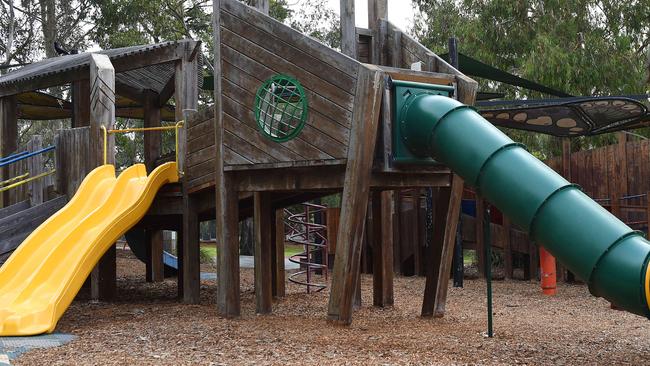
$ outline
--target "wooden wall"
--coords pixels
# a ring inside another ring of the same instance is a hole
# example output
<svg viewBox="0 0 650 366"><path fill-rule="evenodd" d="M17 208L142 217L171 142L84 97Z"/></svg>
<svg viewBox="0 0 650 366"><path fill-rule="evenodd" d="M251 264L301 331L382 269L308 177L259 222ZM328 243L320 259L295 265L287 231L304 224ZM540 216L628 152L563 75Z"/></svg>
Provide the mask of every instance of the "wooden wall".
<svg viewBox="0 0 650 366"><path fill-rule="evenodd" d="M226 165L248 165L284 162L341 159L347 158L347 154L359 63L237 1L223 1L221 7L221 34L223 102L225 133L224 138ZM272 142L258 132L254 116L254 95L265 80L277 74L286 74L298 80L305 89L309 105L308 122L298 137L283 143ZM187 170L190 190L212 181L214 163L209 162L215 157L212 113L208 109L189 122Z"/></svg>
<svg viewBox="0 0 650 366"><path fill-rule="evenodd" d="M595 149L571 153L571 181L580 185L589 196L596 199L609 198L615 195L620 196L642 194L650 191L650 140L642 140L607 146ZM559 173L562 173L562 158L557 156L544 162Z"/></svg>

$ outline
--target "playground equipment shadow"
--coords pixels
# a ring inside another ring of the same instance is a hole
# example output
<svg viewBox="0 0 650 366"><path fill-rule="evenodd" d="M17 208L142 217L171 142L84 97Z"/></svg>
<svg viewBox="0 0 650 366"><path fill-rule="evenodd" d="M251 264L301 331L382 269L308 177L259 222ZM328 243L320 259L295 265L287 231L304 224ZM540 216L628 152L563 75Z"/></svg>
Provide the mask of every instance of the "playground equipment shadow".
<svg viewBox="0 0 650 366"><path fill-rule="evenodd" d="M93 303L85 300L75 301L62 319L57 330L77 336L75 341L59 348L30 351L11 363L17 365L41 365L45 359L63 364L285 364L439 364L462 363L491 364L645 364L650 357L649 321L629 313L611 310L607 301L590 296L585 285L560 285L557 298L540 295L538 283L521 281L498 281L494 282L495 338L485 338L485 281L468 280L464 289L451 289L446 316L441 319L423 319L418 317L424 278L397 277L395 283L395 306L391 309L372 308L372 277L362 276L363 304L350 329L328 326L324 318L327 305L328 291L307 295L302 288L289 283L287 299L274 302L274 315L256 317L252 269L242 269L242 318L235 320L217 318L213 299L217 295L214 281L202 282L201 304L196 307L177 303L175 278L161 283L144 283L144 265L130 256L118 255L119 297L115 303Z"/></svg>

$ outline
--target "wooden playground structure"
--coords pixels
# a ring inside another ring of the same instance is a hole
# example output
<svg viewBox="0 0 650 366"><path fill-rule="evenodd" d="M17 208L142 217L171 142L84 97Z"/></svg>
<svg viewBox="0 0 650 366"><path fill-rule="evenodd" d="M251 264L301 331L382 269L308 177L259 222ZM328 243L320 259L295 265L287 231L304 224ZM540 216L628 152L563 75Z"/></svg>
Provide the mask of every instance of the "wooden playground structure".
<svg viewBox="0 0 650 366"><path fill-rule="evenodd" d="M198 101L202 66L201 43L189 40L66 56L40 62L0 79L0 157L17 150L20 94L66 84L72 84L71 129L61 130L56 140L56 193L69 199L89 171L103 163L103 128L107 129L108 163L114 163L115 116L142 117L145 130L158 128L170 109L168 102L173 96L173 121L185 121L178 133L177 157L181 182L165 186L136 228L146 230L145 241L151 260L147 265L147 278L156 282L164 277L162 229L178 232L178 291L185 304L200 302L200 222L215 219L218 244L217 307L220 317L240 316L239 220L254 217L256 313L271 313L273 298L285 295L283 207L341 191L342 201L333 238L335 257L327 317L336 324L351 324L361 271L373 273L373 306L393 305L393 275L404 267L403 259L412 256L412 273L426 276L421 315L443 317L464 187L463 180L441 164L420 165L396 164L392 125L396 107L392 103L392 82L429 83L447 88L455 99L470 106L475 102L478 84L387 21L387 0L369 0L369 29L354 27L354 0L341 0L342 54L268 17L268 1L258 0L256 9L235 0L214 0L214 104L199 110ZM641 149L647 158L648 143L623 143L614 147L566 155L548 164L598 198L608 198L612 212L647 229L650 205L639 196L620 204L626 195L650 191L640 179L642 164L626 158ZM304 123L295 135L278 142L272 127L260 126L259 95L265 82L278 75L287 75L301 86L290 90L290 99L301 88L309 104ZM527 278L535 277L538 263L537 248L505 220L499 225L493 224L494 246L504 252L506 277L512 279L512 252L528 254ZM92 297L110 300L116 292L115 246L105 254L91 275ZM465 217L461 232L467 248L482 253L483 201L476 200L476 218ZM149 171L171 158L162 152L160 132L144 132L144 162ZM423 189L431 189L433 235L427 238L420 209ZM5 205L22 201L20 192L5 193ZM608 188L600 181L598 177L618 177ZM479 273L483 273L487 260L479 254ZM408 205L416 218L412 221L401 208ZM16 171L2 170L4 180L16 175ZM121 99L133 104L127 108L116 107ZM594 173L581 173L592 164Z"/></svg>

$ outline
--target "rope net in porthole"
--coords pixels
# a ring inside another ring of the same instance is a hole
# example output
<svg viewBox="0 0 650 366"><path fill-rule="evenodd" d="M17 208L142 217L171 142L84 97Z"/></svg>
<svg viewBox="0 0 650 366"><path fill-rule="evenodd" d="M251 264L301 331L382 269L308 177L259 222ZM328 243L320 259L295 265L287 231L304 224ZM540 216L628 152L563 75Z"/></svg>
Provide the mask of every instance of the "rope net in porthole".
<svg viewBox="0 0 650 366"><path fill-rule="evenodd" d="M297 136L303 128L307 118L308 106L304 90L298 81L286 75L276 75L264 82L257 92L255 98L255 116L258 128L264 136L274 141L281 142L289 140Z"/></svg>

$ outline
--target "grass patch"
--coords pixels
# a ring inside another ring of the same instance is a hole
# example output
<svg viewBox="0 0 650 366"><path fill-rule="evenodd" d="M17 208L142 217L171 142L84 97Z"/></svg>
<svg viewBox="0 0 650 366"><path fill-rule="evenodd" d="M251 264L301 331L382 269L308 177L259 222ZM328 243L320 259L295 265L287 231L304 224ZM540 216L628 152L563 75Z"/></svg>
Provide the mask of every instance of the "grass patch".
<svg viewBox="0 0 650 366"><path fill-rule="evenodd" d="M217 254L217 249L215 244L201 244L200 251L200 258L201 262L205 263L210 261L214 262ZM303 246L299 245L286 244L285 247L285 257L293 256L294 255L303 252Z"/></svg>

